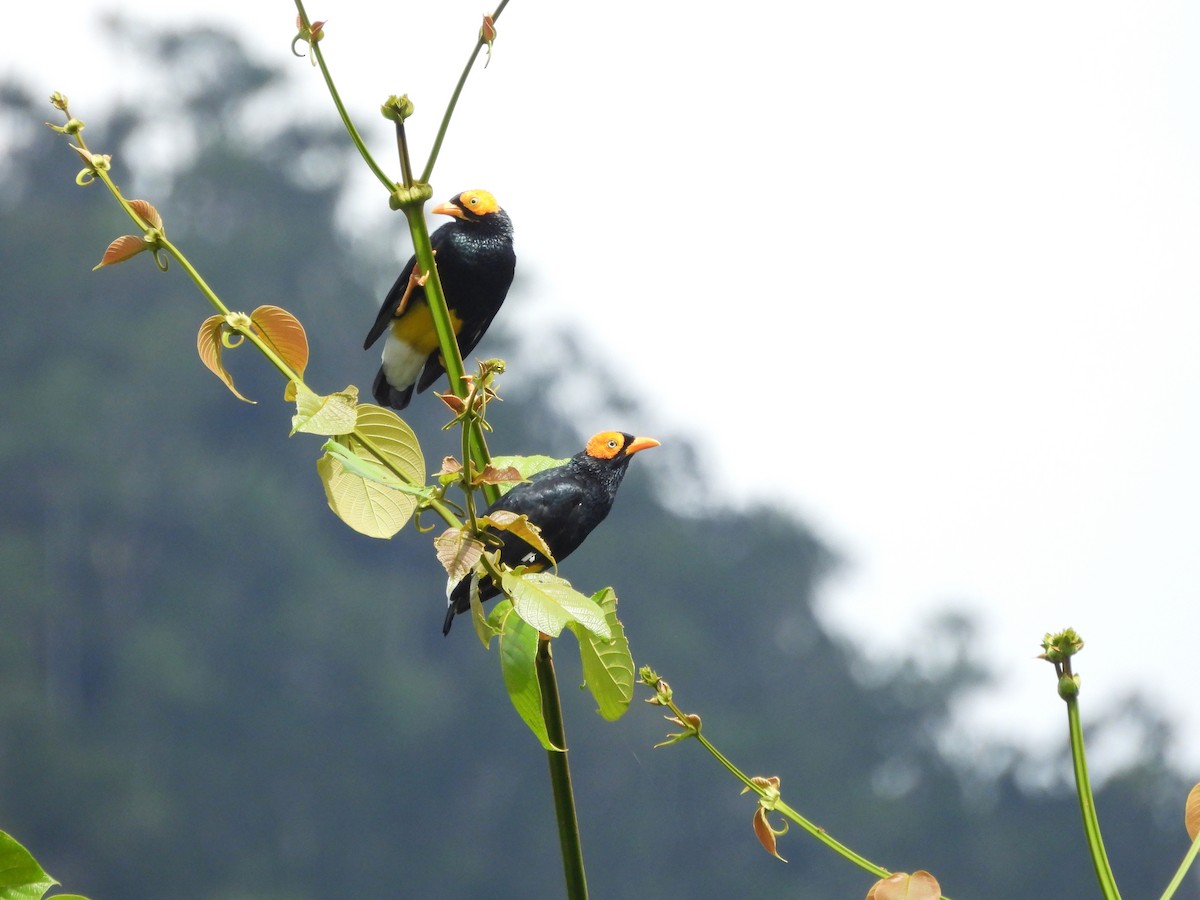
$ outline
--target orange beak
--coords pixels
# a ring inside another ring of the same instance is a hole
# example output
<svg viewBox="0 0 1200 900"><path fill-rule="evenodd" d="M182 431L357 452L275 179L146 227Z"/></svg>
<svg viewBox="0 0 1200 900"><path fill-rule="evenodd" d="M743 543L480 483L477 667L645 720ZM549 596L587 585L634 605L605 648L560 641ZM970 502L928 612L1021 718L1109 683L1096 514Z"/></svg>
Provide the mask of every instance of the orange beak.
<svg viewBox="0 0 1200 900"><path fill-rule="evenodd" d="M642 450L660 446L660 442L652 438L646 437L635 437L626 449L626 455L629 456L637 452Z"/></svg>
<svg viewBox="0 0 1200 900"><path fill-rule="evenodd" d="M464 214L460 208L451 202L445 202L431 209L431 214L440 214L449 216L460 219L464 219Z"/></svg>

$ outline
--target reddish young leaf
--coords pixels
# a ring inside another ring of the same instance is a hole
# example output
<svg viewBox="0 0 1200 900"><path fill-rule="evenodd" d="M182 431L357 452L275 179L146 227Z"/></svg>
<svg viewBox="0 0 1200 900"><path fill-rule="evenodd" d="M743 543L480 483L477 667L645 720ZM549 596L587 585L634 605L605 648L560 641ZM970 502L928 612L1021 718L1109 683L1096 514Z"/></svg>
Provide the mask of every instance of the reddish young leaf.
<svg viewBox="0 0 1200 900"><path fill-rule="evenodd" d="M137 214L152 227L162 231L162 220L160 215L154 206L147 201L141 200L131 200L130 205Z"/></svg>
<svg viewBox="0 0 1200 900"><path fill-rule="evenodd" d="M1185 825L1189 838L1194 842L1200 832L1200 782L1189 791L1185 807Z"/></svg>
<svg viewBox="0 0 1200 900"><path fill-rule="evenodd" d="M465 411L466 407L462 400L452 393L448 392L440 394L436 394L456 415L460 415Z"/></svg>
<svg viewBox="0 0 1200 900"><path fill-rule="evenodd" d="M140 235L125 235L113 241L106 250L100 263L94 267L93 271L105 266L122 262L149 248L149 244Z"/></svg>
<svg viewBox="0 0 1200 900"><path fill-rule="evenodd" d="M222 349L222 331L225 321L224 316L216 315L205 320L200 329L197 338L197 349L202 362L211 371L240 399L249 403L255 402L245 397L235 388L232 377L225 368L221 359Z"/></svg>
<svg viewBox="0 0 1200 900"><path fill-rule="evenodd" d="M786 827L781 831L775 831L766 819L766 809L759 807L754 814L753 825L755 833L763 847L771 854L782 861L788 861L777 852L777 836L786 831Z"/></svg>
<svg viewBox="0 0 1200 900"><path fill-rule="evenodd" d="M911 875L901 872L892 874L876 882L868 892L865 900L937 900L941 895L940 886L935 878L928 871L920 870Z"/></svg>
<svg viewBox="0 0 1200 900"><path fill-rule="evenodd" d="M279 307L266 305L257 308L251 314L251 321L262 337L288 366L292 368L301 377L309 359L309 347L303 326L291 313Z"/></svg>

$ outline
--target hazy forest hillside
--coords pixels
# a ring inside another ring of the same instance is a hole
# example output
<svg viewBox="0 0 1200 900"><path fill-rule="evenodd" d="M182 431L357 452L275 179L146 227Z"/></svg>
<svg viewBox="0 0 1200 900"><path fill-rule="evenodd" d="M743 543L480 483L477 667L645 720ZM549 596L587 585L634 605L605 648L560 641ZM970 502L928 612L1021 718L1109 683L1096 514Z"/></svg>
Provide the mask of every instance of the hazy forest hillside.
<svg viewBox="0 0 1200 900"><path fill-rule="evenodd" d="M442 639L443 581L427 536L409 528L387 543L353 534L329 512L314 470L320 441L287 435L290 417L278 376L248 352L233 363L241 390L260 404L240 404L195 358L195 332L209 310L180 271L157 272L148 256L96 274L89 270L127 223L104 191L74 185L79 160L41 124L53 115L43 95L4 87L2 117L13 143L0 178L0 252L3 262L0 596L0 828L18 836L67 887L97 899L306 900L347 897L558 897L562 878L543 753L510 708L495 661L463 627ZM811 602L838 555L801 524L767 508L693 516L672 499L698 485L687 445L674 437L655 460L634 465L611 518L563 570L583 591L614 584L636 661L659 669L721 747L751 773L779 776L794 806L874 860L897 869L929 868L955 898L1092 897L1096 891L1063 758L1042 762L1047 792L1027 787L1033 762L1008 747L978 747L969 769L939 753L965 739L946 732L947 711L980 677L969 662L970 622L931 624L922 652L935 676L901 665L883 679L820 629ZM203 90L187 99L204 152L153 198L170 232L232 308L282 304L305 322L313 349L309 382L327 391L371 382L376 358L360 349L381 278L398 260L361 260L331 222L336 193L289 177L296 153L311 151L333 168L353 164L341 130L292 132L262 148L232 142L225 123L274 76L248 62L226 36L201 34L189 50L222 59L222 97ZM615 725L600 720L566 651L561 676L589 878L595 897L862 897L870 880L794 830L780 844L786 865L765 855L750 830L754 805L710 758L688 743L652 751L668 730L657 708L639 702ZM607 375L578 336L554 335L557 352L528 353L531 338L500 322L479 349L510 362L490 442L496 452L572 454L586 432L654 419L640 396L605 396ZM1107 783L1098 800L1109 852L1121 881L1157 894L1187 847L1179 819L1185 787L1150 744L1140 763ZM115 156L119 183L135 184L142 111L125 110L107 121L88 118L88 139ZM559 385L565 361L606 400L568 421L539 403L540 383ZM408 415L433 466L453 448L439 403L423 395ZM146 48L168 72L179 47L167 38Z"/></svg>

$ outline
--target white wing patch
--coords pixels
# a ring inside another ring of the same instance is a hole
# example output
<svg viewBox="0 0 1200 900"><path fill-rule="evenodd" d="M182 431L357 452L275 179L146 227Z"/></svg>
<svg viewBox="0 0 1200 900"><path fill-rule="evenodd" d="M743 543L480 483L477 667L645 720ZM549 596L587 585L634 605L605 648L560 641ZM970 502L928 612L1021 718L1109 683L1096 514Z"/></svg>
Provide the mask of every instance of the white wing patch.
<svg viewBox="0 0 1200 900"><path fill-rule="evenodd" d="M416 382L428 357L417 352L411 347L388 333L385 340L382 353L382 367L388 382L394 389L401 390Z"/></svg>

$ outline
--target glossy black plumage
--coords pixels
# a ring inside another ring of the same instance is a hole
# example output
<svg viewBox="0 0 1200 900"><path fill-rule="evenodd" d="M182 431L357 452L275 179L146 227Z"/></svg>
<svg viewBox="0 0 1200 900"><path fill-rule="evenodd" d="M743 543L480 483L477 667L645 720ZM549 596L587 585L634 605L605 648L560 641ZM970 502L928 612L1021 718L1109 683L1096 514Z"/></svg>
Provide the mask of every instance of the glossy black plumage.
<svg viewBox="0 0 1200 900"><path fill-rule="evenodd" d="M529 482L518 484L489 508L488 513L503 509L524 516L540 528L542 537L559 563L574 551L610 511L633 454L658 445L658 441L619 432L603 432L592 437L584 450L562 465L536 474ZM500 561L511 567L526 565L536 570L550 565L550 561L523 540L508 532L493 532L505 542L500 553ZM470 581L470 576L459 582L452 591L442 633L448 634L455 615L470 609ZM479 586L480 600L488 600L501 592L488 578L482 577Z"/></svg>
<svg viewBox="0 0 1200 900"><path fill-rule="evenodd" d="M452 216L452 221L436 229L430 237L435 260L461 353L465 358L479 342L502 305L512 281L515 269L512 222L490 193L480 190L465 191L449 201L434 208L431 212ZM422 286L410 282L415 265L415 256L410 259L383 302L375 322L363 343L367 350L387 331L381 362L372 393L380 405L403 410L409 403L414 391L424 391L444 372L436 335Z"/></svg>

